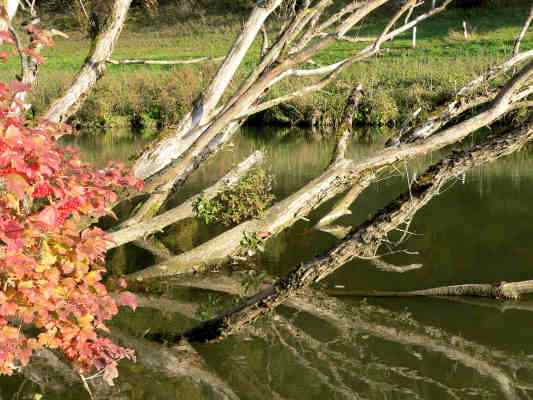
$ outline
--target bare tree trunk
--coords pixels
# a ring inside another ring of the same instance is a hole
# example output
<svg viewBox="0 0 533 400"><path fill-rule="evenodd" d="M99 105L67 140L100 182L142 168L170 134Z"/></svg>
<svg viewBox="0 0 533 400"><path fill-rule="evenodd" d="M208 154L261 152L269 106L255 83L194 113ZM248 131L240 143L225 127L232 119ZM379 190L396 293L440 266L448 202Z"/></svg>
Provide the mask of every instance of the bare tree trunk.
<svg viewBox="0 0 533 400"><path fill-rule="evenodd" d="M317 14L321 14L330 3L330 0L318 0L312 8L307 2L280 35L278 40L261 61L258 66L225 105L216 111L208 121L205 112L201 113L196 125L192 114L186 118L183 127L191 127L184 136L180 133L164 140L143 154L135 166L135 174L140 178L152 177L147 185L154 193L132 219L132 224L150 218L156 214L174 187L182 185L190 174L205 158L205 149L226 129L237 121L242 121L252 114L286 101L287 97L282 97L254 106L276 83L293 76L308 76L330 74L318 83L293 93L289 98L293 98L319 90L337 78L344 69L355 63L368 58L378 53L383 43L412 28L422 21L444 10L452 0L445 0L443 5L425 13L398 28L393 29L395 22L414 5L414 0L401 7L384 29L382 33L373 44L344 60L316 70L299 70L298 66L308 62L314 55L332 44L388 0L373 0L356 9L337 25L333 33L328 33L316 43L312 43L300 51L290 53L292 42L303 32L316 27L312 24ZM214 110L220 96L214 96L217 102L211 101L212 107L207 107L208 111ZM254 22L254 38L261 27ZM210 99L212 90L208 90L203 97ZM201 103L203 111L207 103L205 99ZM274 1L263 3L274 7ZM182 140L187 137L187 144ZM181 124L178 132L182 131ZM225 89L227 85L220 85Z"/></svg>
<svg viewBox="0 0 533 400"><path fill-rule="evenodd" d="M512 54L515 56L519 53L521 43L527 32L530 26L533 21L533 5L530 10L530 12L526 20L521 31L518 35L515 41Z"/></svg>
<svg viewBox="0 0 533 400"><path fill-rule="evenodd" d="M258 1L241 33L236 40L232 48L210 84L195 104L193 109L180 123L175 135L160 141L138 159L134 167L134 172L137 177L144 179L153 175L169 164L174 159L184 152L198 137L203 131L191 132L192 129L204 124L209 120L211 116L245 56L267 18L278 8L283 0L268 0L266 1Z"/></svg>
<svg viewBox="0 0 533 400"><path fill-rule="evenodd" d="M0 8L3 7L6 13L6 17L4 18L0 17L0 31L7 31L9 27L12 20L16 14L19 6L20 0L2 0L0 3ZM0 44L2 42L0 39Z"/></svg>
<svg viewBox="0 0 533 400"><path fill-rule="evenodd" d="M60 98L55 101L44 115L44 118L53 122L61 122L65 121L77 111L90 91L98 80L102 77L105 71L107 61L111 56L117 41L125 23L128 11L132 0L115 0L109 16L99 16L106 19L102 28L93 39L91 46L90 54L75 78L73 83Z"/></svg>
<svg viewBox="0 0 533 400"><path fill-rule="evenodd" d="M517 93L533 73L533 62L530 62L502 89L489 108L475 116L441 131L438 135L434 135L421 142L394 148L389 148L361 160L353 161L343 159L334 163L322 174L297 192L267 210L262 219L248 221L189 251L156 265L128 276L128 279L140 281L146 279L188 273L205 269L209 266L227 261L229 257L239 254L242 250L241 244L244 233L253 234L259 232L267 232L272 237L326 201L349 188L372 172L402 160L407 160L437 150L461 140L471 133L495 121L513 109L518 103L513 103Z"/></svg>

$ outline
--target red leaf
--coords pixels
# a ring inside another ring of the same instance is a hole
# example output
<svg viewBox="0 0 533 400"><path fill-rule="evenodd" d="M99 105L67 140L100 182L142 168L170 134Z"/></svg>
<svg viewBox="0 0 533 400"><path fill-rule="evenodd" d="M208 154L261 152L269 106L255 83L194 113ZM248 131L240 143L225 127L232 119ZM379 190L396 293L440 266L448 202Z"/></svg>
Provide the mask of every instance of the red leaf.
<svg viewBox="0 0 533 400"><path fill-rule="evenodd" d="M9 174L3 178L5 182L7 190L13 194L19 199L22 199L27 191L28 191L29 185L26 181L21 175L15 174Z"/></svg>
<svg viewBox="0 0 533 400"><path fill-rule="evenodd" d="M0 31L0 42L2 42L10 44L14 44L15 42L13 37L10 32L6 31Z"/></svg>
<svg viewBox="0 0 533 400"><path fill-rule="evenodd" d="M134 312L138 306L137 300L136 296L133 293L126 291L120 293L117 300L117 304L120 306L126 306L130 307Z"/></svg>
<svg viewBox="0 0 533 400"><path fill-rule="evenodd" d="M34 216L34 221L42 224L47 228L52 228L56 227L58 220L58 216L57 211L54 207L48 206L35 217Z"/></svg>

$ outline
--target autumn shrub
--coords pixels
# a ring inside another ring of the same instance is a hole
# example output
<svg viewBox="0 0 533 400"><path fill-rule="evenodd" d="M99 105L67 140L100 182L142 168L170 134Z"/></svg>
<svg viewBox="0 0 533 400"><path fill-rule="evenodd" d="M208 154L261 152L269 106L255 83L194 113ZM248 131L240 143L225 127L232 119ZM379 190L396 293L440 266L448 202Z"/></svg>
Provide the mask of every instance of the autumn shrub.
<svg viewBox="0 0 533 400"><path fill-rule="evenodd" d="M117 362L122 359L134 359L133 351L115 344L100 333L107 331L106 322L116 315L120 304L136 307L133 295L127 292L120 293L115 300L108 292L102 281L105 270L104 260L109 238L101 229L90 226L89 222L111 213L111 207L118 199L117 192L139 184L121 165L115 164L103 169L96 169L82 161L76 148L60 146L58 139L71 130L66 126L41 121L33 125L24 118L26 106L19 99L29 88L17 81L0 84L0 374L11 374L25 366L34 351L47 348L61 351L80 374L98 372L109 384L118 375ZM29 24L33 38L47 44L51 41L45 34ZM13 38L6 32L0 32L3 42L13 43ZM0 57L7 58L12 53L2 52Z"/></svg>

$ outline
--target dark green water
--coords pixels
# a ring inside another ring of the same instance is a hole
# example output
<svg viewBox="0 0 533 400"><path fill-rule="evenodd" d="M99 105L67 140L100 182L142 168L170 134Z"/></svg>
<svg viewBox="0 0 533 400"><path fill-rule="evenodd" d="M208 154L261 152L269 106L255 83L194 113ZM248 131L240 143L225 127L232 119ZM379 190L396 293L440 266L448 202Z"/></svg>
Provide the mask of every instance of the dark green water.
<svg viewBox="0 0 533 400"><path fill-rule="evenodd" d="M345 299L339 299L342 312L337 324L286 308L280 309L280 317L266 317L253 332L230 338L219 344L196 347L211 372L227 383L240 399L256 399L527 399L533 396L533 303L527 299L516 302L432 299ZM424 268L403 274L379 272L369 260L348 263L325 283L329 286L340 285L353 290L409 290L463 283L487 283L533 279L533 206L533 156L528 150L474 171L445 190L415 217L408 230L413 233L401 246L409 252L384 256L385 261L398 265L421 263ZM279 138L265 132L249 132L240 137L232 148L226 150L194 175L187 186L174 201L178 202L212 183L255 149L264 149L268 155L268 167L275 177L275 191L278 199L288 195L319 174L329 161L331 145L328 141L311 141L301 137ZM163 370L139 364L125 364L112 398L131 399L200 399L223 398L208 385L168 373L169 364ZM334 245L337 240L328 234L312 230L313 225L335 202L330 202L274 239L255 263L254 269L266 269L271 275L282 275L302 262ZM124 334L141 335L145 332L178 332L194 323L174 313L145 308L120 315L115 324ZM353 214L339 221L346 226L360 223L406 188L405 169L402 175L376 183L352 207ZM79 139L87 159L99 164L108 159L126 159L142 144L126 136L121 138ZM191 220L167 230L164 239L176 251L184 251L204 241L222 229ZM44 389L20 377L1 379L2 399L29 399ZM171 289L166 293L178 299L204 303L204 309L212 312L230 300L203 291ZM150 255L129 247L127 252L110 255L117 270L131 270L151 262ZM87 398L81 386L56 385L44 393L44 399L72 399ZM350 151L353 158L363 157L383 145L354 143ZM411 175L439 156L434 155L404 167ZM154 353L164 354L165 348L154 347ZM49 383L58 377L50 370ZM398 232L390 237L397 240L402 234Z"/></svg>

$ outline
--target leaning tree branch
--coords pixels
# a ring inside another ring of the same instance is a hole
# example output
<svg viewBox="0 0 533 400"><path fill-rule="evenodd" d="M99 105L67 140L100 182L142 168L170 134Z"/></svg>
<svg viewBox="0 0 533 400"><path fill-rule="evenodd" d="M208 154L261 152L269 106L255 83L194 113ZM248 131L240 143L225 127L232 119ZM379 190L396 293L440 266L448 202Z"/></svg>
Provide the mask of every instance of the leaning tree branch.
<svg viewBox="0 0 533 400"><path fill-rule="evenodd" d="M210 266L227 261L229 257L242 253L241 241L245 233L268 232L272 237L323 203L346 190L369 174L402 160L406 160L438 150L463 139L471 133L494 122L513 109L513 98L533 73L533 62L530 62L503 88L487 110L448 128L420 143L415 143L395 148L388 148L366 158L356 161L342 160L329 167L325 172L292 195L271 207L260 220L256 219L243 223L219 236L187 252L183 253L164 262L127 276L131 280L142 280L192 272L205 269Z"/></svg>
<svg viewBox="0 0 533 400"><path fill-rule="evenodd" d="M153 218L140 224L133 225L108 233L111 240L108 245L108 250L125 244L162 230L167 227L180 221L194 216L194 203L200 198L208 200L213 198L220 192L229 187L236 185L244 175L245 175L253 168L264 161L264 154L260 151L256 151L245 160L240 163L212 186L192 197L180 205Z"/></svg>
<svg viewBox="0 0 533 400"><path fill-rule="evenodd" d="M268 0L266 1L258 1L251 13L242 31L235 41L231 49L206 90L194 105L193 110L184 117L178 126L175 134L158 142L138 159L134 166L134 173L139 178L145 179L153 175L169 164L169 162L182 153L196 140L197 135L190 133L196 128L207 123L248 51L266 20L281 4L283 0Z"/></svg>
<svg viewBox="0 0 533 400"><path fill-rule="evenodd" d="M48 120L54 122L64 122L78 110L89 92L103 75L105 73L107 60L111 57L115 46L125 23L128 11L132 0L115 0L109 16L101 16L106 19L103 29L95 35L92 41L90 53L71 85L63 94L60 98L53 102L43 117Z"/></svg>
<svg viewBox="0 0 533 400"><path fill-rule="evenodd" d="M139 221L152 217L159 209L165 201L172 189L183 184L194 168L205 158L204 151L219 134L224 129L236 120L241 120L249 114L249 109L276 83L296 70L298 65L305 63L315 54L335 42L337 36L341 36L388 0L373 0L360 7L338 27L335 35L325 37L307 48L281 59L278 57L285 53L281 50L273 65L259 74L257 80L250 85L245 84L246 90L236 101L232 102L217 115L210 124L198 137L185 152L173 155L170 159L166 158L164 170L152 181L155 192L136 213L132 220ZM382 43L386 40L392 39L403 31L401 27L390 32L393 24L389 23L375 43L342 63L321 82L320 88L334 80L348 66L354 63L370 57L378 52ZM290 25L297 32L303 28L312 18L304 18L313 13L306 9L303 14L295 16L295 23ZM420 16L408 24L415 24L445 9L452 0L446 0L443 5ZM322 12L325 4L330 3L323 0L316 5L315 12ZM405 11L403 7L390 22L394 22ZM291 42L293 34L284 35L287 45ZM277 47L273 45L271 52Z"/></svg>
<svg viewBox="0 0 533 400"><path fill-rule="evenodd" d="M495 136L486 142L467 151L455 153L429 169L411 186L409 191L403 194L365 223L353 229L351 234L332 250L302 265L268 288L247 299L239 306L180 335L173 337L172 341L178 341L182 338L203 342L215 340L223 336L237 331L268 311L278 306L305 288L324 279L343 265L357 257L374 255L387 234L405 221L410 219L435 196L439 194L442 187L448 181L472 168L510 154L522 148L533 136L533 125L527 125L502 136Z"/></svg>
<svg viewBox="0 0 533 400"><path fill-rule="evenodd" d="M527 32L530 26L533 21L533 7L532 5L528 16L525 21L521 31L520 32L516 38L514 43L512 55L515 56L519 53L521 43Z"/></svg>

